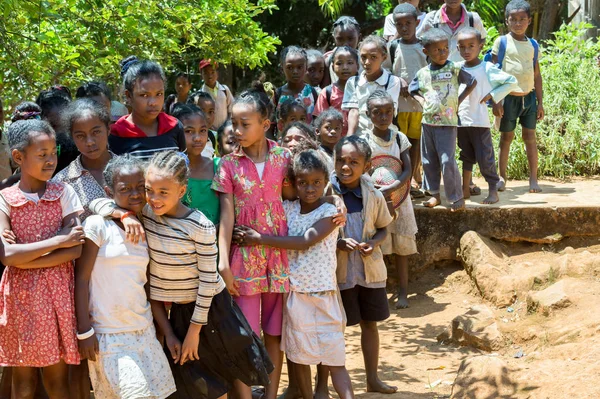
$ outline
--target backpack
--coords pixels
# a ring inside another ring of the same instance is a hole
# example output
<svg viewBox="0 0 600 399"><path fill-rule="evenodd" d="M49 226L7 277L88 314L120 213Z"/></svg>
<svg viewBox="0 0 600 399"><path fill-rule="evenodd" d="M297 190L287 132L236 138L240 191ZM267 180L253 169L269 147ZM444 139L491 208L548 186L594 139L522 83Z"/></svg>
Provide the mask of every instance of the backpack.
<svg viewBox="0 0 600 399"><path fill-rule="evenodd" d="M497 57L497 61L496 65L502 70L503 58L504 60L507 44L507 35L500 36L500 40ZM528 38L534 49L534 55L533 62L534 66L538 62L539 54L539 45L536 40L532 38ZM483 60L487 62L492 62L492 48L485 53Z"/></svg>

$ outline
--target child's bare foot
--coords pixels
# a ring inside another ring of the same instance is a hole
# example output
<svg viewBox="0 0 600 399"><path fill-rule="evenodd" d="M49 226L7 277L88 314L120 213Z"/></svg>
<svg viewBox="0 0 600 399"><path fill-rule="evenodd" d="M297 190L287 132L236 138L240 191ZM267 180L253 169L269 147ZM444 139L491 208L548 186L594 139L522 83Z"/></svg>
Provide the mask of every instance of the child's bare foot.
<svg viewBox="0 0 600 399"><path fill-rule="evenodd" d="M460 211L465 209L465 203L464 199L462 199L460 200L455 202L450 205L450 208L452 212L455 212Z"/></svg>
<svg viewBox="0 0 600 399"><path fill-rule="evenodd" d="M500 177L500 180L497 185L497 190L498 192L502 192L505 191L506 187L506 182L504 178Z"/></svg>
<svg viewBox="0 0 600 399"><path fill-rule="evenodd" d="M277 399L298 399L303 397L298 389L292 389L288 386L281 395L278 396Z"/></svg>
<svg viewBox="0 0 600 399"><path fill-rule="evenodd" d="M440 194L435 194L427 201L423 202L423 206L430 208L436 207L437 206L441 204L441 199Z"/></svg>
<svg viewBox="0 0 600 399"><path fill-rule="evenodd" d="M407 297L407 291L401 288L398 288L397 293L394 295L397 300L395 307L397 309L405 309L409 307L409 303Z"/></svg>
<svg viewBox="0 0 600 399"><path fill-rule="evenodd" d="M367 381L367 392L376 392L386 394L392 394L396 392L397 392L398 388L395 386L391 386L378 379L376 380L371 382Z"/></svg>
<svg viewBox="0 0 600 399"><path fill-rule="evenodd" d="M488 196L481 202L484 204L493 204L498 202L499 200L498 192L495 190L490 190Z"/></svg>
<svg viewBox="0 0 600 399"><path fill-rule="evenodd" d="M529 182L530 187L529 192L532 193L538 193L542 192L542 190L540 186L538 184L537 179L530 178L530 184Z"/></svg>

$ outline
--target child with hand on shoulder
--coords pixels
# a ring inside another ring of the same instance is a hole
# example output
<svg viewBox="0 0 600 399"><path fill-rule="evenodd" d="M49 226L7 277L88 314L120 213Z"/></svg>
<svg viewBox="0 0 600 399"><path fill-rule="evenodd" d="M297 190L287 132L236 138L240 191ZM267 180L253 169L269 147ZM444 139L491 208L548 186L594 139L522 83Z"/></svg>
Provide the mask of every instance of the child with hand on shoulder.
<svg viewBox="0 0 600 399"><path fill-rule="evenodd" d="M459 106L463 101L474 89L477 83L475 79L460 65L448 60L449 50L449 39L445 32L439 29L432 29L423 34L421 39L424 53L430 58L431 63L418 71L409 88L411 95L424 106L421 143L421 151L424 176L424 187L433 197L423 204L427 207L434 207L441 204L440 189L440 173L443 178L446 197L450 204L452 211L462 210L465 206L460 176L455 158ZM462 83L466 88L459 94L459 88Z"/></svg>
<svg viewBox="0 0 600 399"><path fill-rule="evenodd" d="M473 164L478 163L481 174L488 184L489 190L488 196L483 201L484 205L499 202L497 186L500 180L497 172L490 128L491 126L486 102L491 101L494 114L498 116L502 115L502 101L509 93L518 89L517 81L515 77L504 72L492 63L482 61L478 58L485 42L477 29L468 28L461 31L458 36L458 44L460 53L464 60L464 67L478 82L476 87L459 107L460 126L458 128L458 145L461 150L459 157L463 165L463 195L465 199L481 191L475 185L471 185Z"/></svg>
<svg viewBox="0 0 600 399"><path fill-rule="evenodd" d="M73 189L68 185L50 181L57 165L57 152L55 132L47 122L35 119L18 121L11 124L7 133L12 160L21 168L20 182L0 191L0 231L4 232L1 238L3 249L0 253L0 262L7 267L0 282L0 313L3 317L0 327L0 366L12 368L12 381L13 395L20 397L34 397L40 367L43 371L43 383L50 398L69 398L68 365L75 365L80 363L77 340L87 338L88 331L77 331L74 301L74 273L73 260L80 257L85 235L77 217L84 210Z"/></svg>
<svg viewBox="0 0 600 399"><path fill-rule="evenodd" d="M201 90L210 94L214 101L215 105L215 116L209 127L212 131L218 129L225 121L231 117L231 106L232 108L234 98L229 87L217 81L219 78L218 64L214 63L209 59L207 60L201 60L199 64L199 69L204 83Z"/></svg>
<svg viewBox="0 0 600 399"><path fill-rule="evenodd" d="M400 187L410 181L411 173L411 165L409 153L411 145L407 137L392 125L393 117L393 101L386 92L380 90L373 93L368 99L368 113L375 128L365 136L371 148L373 157L380 155L389 155L401 161L402 171L395 182L385 186L378 187L389 202L390 195ZM396 308L401 309L408 307L407 291L408 287L408 256L417 253L416 238L417 226L412 203L409 199L403 201L393 213L395 220L387 226L388 236L381 246L384 255L393 254L399 283Z"/></svg>

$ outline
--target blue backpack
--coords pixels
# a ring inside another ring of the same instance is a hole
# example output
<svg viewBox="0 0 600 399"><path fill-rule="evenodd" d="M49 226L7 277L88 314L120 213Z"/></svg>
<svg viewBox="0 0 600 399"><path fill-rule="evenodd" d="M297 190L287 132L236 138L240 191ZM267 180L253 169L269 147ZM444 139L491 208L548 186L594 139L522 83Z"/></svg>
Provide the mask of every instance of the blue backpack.
<svg viewBox="0 0 600 399"><path fill-rule="evenodd" d="M500 42L497 57L497 61L496 65L502 70L502 65L506 50L507 44L507 35L500 36ZM534 56L533 61L534 67L537 62L539 54L539 46L536 40L529 38L529 42L530 41L534 49ZM483 60L487 62L492 62L492 51L490 48L485 54Z"/></svg>

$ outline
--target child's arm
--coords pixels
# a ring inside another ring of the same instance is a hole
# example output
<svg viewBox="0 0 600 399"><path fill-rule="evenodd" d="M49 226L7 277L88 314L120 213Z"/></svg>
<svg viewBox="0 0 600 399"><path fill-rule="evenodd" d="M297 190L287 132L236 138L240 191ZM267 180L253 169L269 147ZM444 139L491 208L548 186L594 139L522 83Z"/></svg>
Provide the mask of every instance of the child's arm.
<svg viewBox="0 0 600 399"><path fill-rule="evenodd" d="M481 105L491 100L493 113L496 117L503 117L503 106L501 102L507 95L519 89L517 79L513 76L503 71L499 68L497 66L488 64L486 65L486 69L488 80L492 87L492 90L480 101Z"/></svg>
<svg viewBox="0 0 600 399"><path fill-rule="evenodd" d="M534 82L537 101L538 102L537 109L537 120L542 120L545 115L545 111L543 105L543 90L542 77L538 60L534 67Z"/></svg>
<svg viewBox="0 0 600 399"><path fill-rule="evenodd" d="M348 119L348 134L346 135L350 136L355 134L358 128L359 122L359 109L357 108L353 108L349 110Z"/></svg>
<svg viewBox="0 0 600 399"><path fill-rule="evenodd" d="M460 93L458 100L459 106L463 102L466 97L468 97L475 88L477 84L476 79L462 67L459 72L458 77L459 84L465 84L466 87L462 93Z"/></svg>
<svg viewBox="0 0 600 399"><path fill-rule="evenodd" d="M349 136L353 135L357 132L359 124L359 107L358 98L356 94L356 83L359 77L354 77L349 79L346 83L342 104L342 109L349 111L348 116L348 134Z"/></svg>
<svg viewBox="0 0 600 399"><path fill-rule="evenodd" d="M164 302L151 299L148 299L151 305L151 309L154 320L158 326L159 330L164 334L167 347L168 347L175 365L180 361L181 355L181 342L175 335L170 324ZM149 294L147 298L150 298Z"/></svg>
<svg viewBox="0 0 600 399"><path fill-rule="evenodd" d="M395 181L391 184L386 186L376 186L382 193L385 198L389 200L391 193L393 192L406 183L412 177L411 175L412 169L410 159L409 150L407 149L400 154L400 158L403 163L403 168L402 172Z"/></svg>
<svg viewBox="0 0 600 399"><path fill-rule="evenodd" d="M219 260L218 269L222 277L226 284L228 291L235 296L239 296L239 293L237 289L238 285L230 269L230 265L229 261L231 242L235 220L235 212L233 194L220 193L220 227L218 237Z"/></svg>
<svg viewBox="0 0 600 399"><path fill-rule="evenodd" d="M408 87L408 91L410 95L411 96L416 100L418 101L422 108L423 106L424 108L425 101L424 97L421 95L419 82L417 76L415 76L415 77L411 82Z"/></svg>
<svg viewBox="0 0 600 399"><path fill-rule="evenodd" d="M359 250L363 256L369 256L373 253L374 249L380 245L384 241L387 236L387 228L379 228L370 240L367 241L358 245Z"/></svg>
<svg viewBox="0 0 600 399"><path fill-rule="evenodd" d="M291 250L305 250L309 248L324 239L338 227L333 221L333 217L327 217L320 220L314 224L305 232L303 236L275 236L263 235L248 227L244 226L239 226L235 228L235 235L243 245L263 245Z"/></svg>
<svg viewBox="0 0 600 399"><path fill-rule="evenodd" d="M75 261L75 303L77 322L77 332L82 333L88 332L92 328L89 312L89 283L99 248L92 240L86 238L83 247L81 257ZM95 334L87 339L79 341L79 350L82 358L94 361L99 350L98 341Z"/></svg>
<svg viewBox="0 0 600 399"><path fill-rule="evenodd" d="M91 212L106 218L107 217L117 220L121 220L126 234L126 239L130 242L134 244L145 241L145 232L142 223L137 219L136 215L132 214L130 211L117 207L113 199L107 198L98 198L91 202L88 207Z"/></svg>

